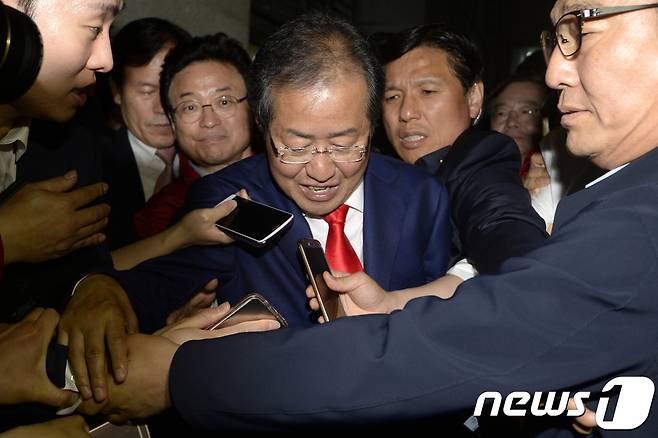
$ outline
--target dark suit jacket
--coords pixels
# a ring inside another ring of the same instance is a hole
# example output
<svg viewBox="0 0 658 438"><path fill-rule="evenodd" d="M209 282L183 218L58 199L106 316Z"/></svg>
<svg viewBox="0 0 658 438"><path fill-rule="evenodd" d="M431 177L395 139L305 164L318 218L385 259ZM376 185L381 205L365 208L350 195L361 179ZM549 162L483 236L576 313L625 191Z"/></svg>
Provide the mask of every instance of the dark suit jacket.
<svg viewBox="0 0 658 438"><path fill-rule="evenodd" d="M503 262L511 257L523 255L543 244L547 236L545 223L532 207L530 197L519 176L520 154L514 140L507 136L495 132L469 128L460 135L451 146L440 149L420 159L416 164L436 174L445 185L450 195L452 224L454 229L452 263L466 257L482 275L495 273Z"/></svg>
<svg viewBox="0 0 658 438"><path fill-rule="evenodd" d="M246 188L251 198L295 214L292 226L278 241L260 250L238 244L226 246L193 247L142 264L130 271L114 273L128 293L139 318L142 330L150 331L162 326L167 314L184 303L211 278L220 277L219 299L235 302L247 293L256 291L264 295L284 316L292 328L313 326L304 291L307 284L297 253L297 240L312 237L309 227L301 212L292 201L279 190L270 174L266 156L260 155L242 161L202 179L191 188L185 210L213 206L241 188ZM438 181L421 170L396 160L372 154L364 178L364 210L363 241L365 270L387 290L417 286L444 275L447 265L450 235L447 194L444 188Z"/></svg>
<svg viewBox="0 0 658 438"><path fill-rule="evenodd" d="M453 299L419 298L393 314L346 318L309 330L283 330L260 334L249 334L181 345L174 358L168 378L173 405L190 424L212 429L226 427L297 427L327 423L347 425L424 418L443 413L472 408L481 392L572 390L598 391L615 375L645 375L656 381L658 370L658 295L658 147L592 187L562 200L558 208L552 235L541 248L503 263L497 276L479 276L462 284ZM658 405L655 398L648 421L637 430L621 432L621 436L658 436Z"/></svg>
<svg viewBox="0 0 658 438"><path fill-rule="evenodd" d="M102 245L98 247L80 249L60 259L34 264L24 263L16 263L6 267L0 280L0 320L17 321L35 306L53 307L61 311L64 303L69 296L74 283L87 273L102 266L112 265L106 246ZM62 175L70 170L77 169L78 175L77 188L101 181L101 158L96 138L88 131L74 122L63 124L59 124L34 120L31 125L27 150L18 162L17 171L17 180L36 182Z"/></svg>
<svg viewBox="0 0 658 438"><path fill-rule="evenodd" d="M126 128L122 128L112 135L111 141L104 143L103 152L103 167L104 179L109 184L108 201L111 207L110 220L107 230L108 244L111 249L116 249L136 241L138 237L133 228L133 215L145 205L145 197L136 161L130 145Z"/></svg>

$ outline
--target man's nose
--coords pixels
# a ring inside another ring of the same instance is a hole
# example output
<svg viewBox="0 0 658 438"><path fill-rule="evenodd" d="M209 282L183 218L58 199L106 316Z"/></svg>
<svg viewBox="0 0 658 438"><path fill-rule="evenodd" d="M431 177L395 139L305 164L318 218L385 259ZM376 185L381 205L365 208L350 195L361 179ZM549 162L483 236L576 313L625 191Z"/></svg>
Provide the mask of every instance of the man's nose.
<svg viewBox="0 0 658 438"><path fill-rule="evenodd" d="M417 100L412 96L407 95L403 97L400 106L400 112L399 116L401 121L406 122L417 119L421 116L419 116L418 104Z"/></svg>
<svg viewBox="0 0 658 438"><path fill-rule="evenodd" d="M336 171L336 166L327 150L319 149L312 157L310 161L306 165L306 172L309 177L319 182L325 182L332 178Z"/></svg>

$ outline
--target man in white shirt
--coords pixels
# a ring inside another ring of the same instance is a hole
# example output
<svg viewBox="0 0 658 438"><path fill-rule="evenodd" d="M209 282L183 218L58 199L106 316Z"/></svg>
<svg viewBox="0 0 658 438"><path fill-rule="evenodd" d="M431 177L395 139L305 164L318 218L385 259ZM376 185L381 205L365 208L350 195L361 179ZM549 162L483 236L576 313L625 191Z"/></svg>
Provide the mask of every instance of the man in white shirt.
<svg viewBox="0 0 658 438"><path fill-rule="evenodd" d="M105 180L110 184L109 201L112 208L108 230L108 241L111 249L119 248L137 240L132 223L134 213L143 207L153 194L169 183L178 171L178 160L174 144L174 137L170 122L160 103L160 74L165 57L174 46L191 37L187 32L171 22L158 18L143 18L127 24L114 37L112 43L114 66L111 75L111 85L114 102L119 105L125 126L116 133L110 143L106 144L103 153Z"/></svg>

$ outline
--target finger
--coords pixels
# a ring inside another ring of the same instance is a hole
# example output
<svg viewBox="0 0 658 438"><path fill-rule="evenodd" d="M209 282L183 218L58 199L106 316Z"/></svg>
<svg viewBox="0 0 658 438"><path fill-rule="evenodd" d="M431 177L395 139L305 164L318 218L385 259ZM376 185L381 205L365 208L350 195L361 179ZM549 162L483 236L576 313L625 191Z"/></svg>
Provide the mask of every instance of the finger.
<svg viewBox="0 0 658 438"><path fill-rule="evenodd" d="M94 399L99 402L105 400L106 396L106 373L107 373L105 353L105 335L106 327L101 328L97 327L87 333L84 339L85 356L86 364L89 374L92 391L94 395Z"/></svg>
<svg viewBox="0 0 658 438"><path fill-rule="evenodd" d="M55 331L57 327L60 318L58 313L53 309L49 308L40 313L40 315L34 323L35 328L40 332L43 332L47 334L42 341L42 346L45 350L52 340L55 335Z"/></svg>
<svg viewBox="0 0 658 438"><path fill-rule="evenodd" d="M77 172L73 170L61 176L31 184L30 185L34 188L40 189L52 192L63 193L71 189L75 184L77 180Z"/></svg>
<svg viewBox="0 0 658 438"><path fill-rule="evenodd" d="M319 316L318 319L318 323L323 324L326 322L324 316Z"/></svg>
<svg viewBox="0 0 658 438"><path fill-rule="evenodd" d="M80 230L92 225L96 225L104 219L106 219L110 213L111 209L109 205L105 204L99 204L78 210L73 214L74 226L79 230ZM85 237L82 234L80 238ZM92 233L88 232L87 235Z"/></svg>
<svg viewBox="0 0 658 438"><path fill-rule="evenodd" d="M243 188L239 190L238 195L238 196L242 197L246 199L250 199L250 198L246 189Z"/></svg>
<svg viewBox="0 0 658 438"><path fill-rule="evenodd" d="M81 333L77 332L69 333L68 346L68 354L69 362L73 372L76 385L84 400L91 399L92 395L90 388L85 358L84 339Z"/></svg>
<svg viewBox="0 0 658 438"><path fill-rule="evenodd" d="M125 326L112 319L108 324L106 334L106 339L111 361L113 373L116 383L121 383L125 380L127 373L127 350Z"/></svg>
<svg viewBox="0 0 658 438"><path fill-rule="evenodd" d="M34 309L23 318L19 323L23 323L23 322L35 324L41 315L45 310L44 308L38 307Z"/></svg>
<svg viewBox="0 0 658 438"><path fill-rule="evenodd" d="M72 207L77 210L77 209L86 205L107 192L108 187L106 183L96 183L73 190L66 195L71 203Z"/></svg>
<svg viewBox="0 0 658 438"><path fill-rule="evenodd" d="M167 327L156 332L157 334L166 336L167 332L177 329L191 328L204 329L216 323L220 319L227 314L230 309L230 304L226 302L214 308L203 309L194 315L180 320L171 327Z"/></svg>
<svg viewBox="0 0 658 438"><path fill-rule="evenodd" d="M129 299L125 293L119 293L121 294L116 294L117 300L122 312L122 315L124 319L123 323L127 334L135 334L139 332L139 325L137 317L133 309Z"/></svg>
<svg viewBox="0 0 658 438"><path fill-rule="evenodd" d="M540 152L536 152L531 155L530 162L531 160L531 166L536 167L545 167L545 165L542 154Z"/></svg>
<svg viewBox="0 0 658 438"><path fill-rule="evenodd" d="M206 291L215 291L217 288L219 284L219 282L217 278L215 278L211 280L202 288Z"/></svg>
<svg viewBox="0 0 658 438"><path fill-rule="evenodd" d="M207 332L206 338L214 338L226 336L239 333L256 332L260 332L274 330L280 328L280 323L275 320L264 319L266 320L260 320L248 321L224 328Z"/></svg>
<svg viewBox="0 0 658 438"><path fill-rule="evenodd" d="M105 234L101 233L97 233L93 235L83 239L79 240L72 245L67 252L70 252L84 247L100 245L99 244L106 240Z"/></svg>
<svg viewBox="0 0 658 438"><path fill-rule="evenodd" d="M315 293L312 287L313 286L308 286L305 290L305 291L307 298L311 298L315 297Z"/></svg>
<svg viewBox="0 0 658 438"><path fill-rule="evenodd" d="M185 307L191 307L197 309L208 307L214 300L216 296L216 293L211 291L203 291L196 294L188 303Z"/></svg>
<svg viewBox="0 0 658 438"><path fill-rule="evenodd" d="M317 311L320 309L319 304L319 300L318 302L317 298L313 298L309 300L309 306L312 310Z"/></svg>

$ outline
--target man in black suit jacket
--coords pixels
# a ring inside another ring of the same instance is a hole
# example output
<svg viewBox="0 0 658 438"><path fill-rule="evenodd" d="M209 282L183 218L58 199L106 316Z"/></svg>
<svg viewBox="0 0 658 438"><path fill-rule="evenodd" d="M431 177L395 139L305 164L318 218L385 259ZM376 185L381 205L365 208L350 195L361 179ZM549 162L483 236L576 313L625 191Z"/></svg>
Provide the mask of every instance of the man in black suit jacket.
<svg viewBox="0 0 658 438"><path fill-rule="evenodd" d="M472 407L484 391L500 391L504 397L515 391L588 391L593 398L608 401L597 410L601 436L655 436L658 432L658 405L654 388L658 373L657 361L658 279L658 148L658 96L654 93L658 79L658 14L632 2L602 2L601 8L576 12L567 0L557 0L551 15L556 28L544 35L548 85L560 91L561 122L568 130L567 146L573 153L588 156L597 165L610 171L581 191L564 199L558 207L553 233L542 247L503 263L498 274L478 277L462 284L452 299L422 298L389 315L373 315L342 319L310 331L277 331L258 336L244 335L209 341L187 343L165 357L174 361L155 380L168 383L171 402L191 424L205 428L280 428L359 425L418 420ZM619 392L601 394L607 382L619 375L641 383L644 401L627 396L628 379ZM553 432L572 436L557 420ZM618 411L612 420L604 418L616 402ZM122 415L137 415L139 408ZM142 357L142 364L148 368L148 358Z"/></svg>
<svg viewBox="0 0 658 438"><path fill-rule="evenodd" d="M160 18L143 18L126 24L115 36L112 43L114 67L111 73L111 85L114 101L120 108L125 127L118 130L103 147L103 163L105 180L109 185L110 220L107 232L110 249L116 249L138 240L133 227L133 216L155 192L160 174L165 170L165 161L157 156L157 152L167 151L173 168L175 155L174 138L169 119L165 113L160 102L159 83L161 67L167 54L176 45L190 38L189 33L175 24Z"/></svg>
<svg viewBox="0 0 658 438"><path fill-rule="evenodd" d="M449 190L451 201L451 214L453 225L453 264L465 257L481 274L492 273L508 258L522 254L542 244L546 238L545 225L532 207L529 196L519 177L520 157L517 146L511 138L496 133L477 130L471 126L481 113L484 90L482 80L483 67L479 49L469 37L439 24L418 26L389 36L379 44L380 59L385 66L385 95L383 101L383 121L387 136L393 148L403 160L416 164L437 175ZM461 277L460 269L451 270Z"/></svg>

